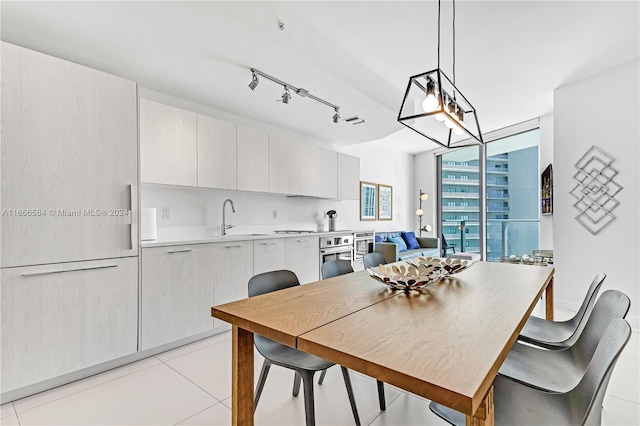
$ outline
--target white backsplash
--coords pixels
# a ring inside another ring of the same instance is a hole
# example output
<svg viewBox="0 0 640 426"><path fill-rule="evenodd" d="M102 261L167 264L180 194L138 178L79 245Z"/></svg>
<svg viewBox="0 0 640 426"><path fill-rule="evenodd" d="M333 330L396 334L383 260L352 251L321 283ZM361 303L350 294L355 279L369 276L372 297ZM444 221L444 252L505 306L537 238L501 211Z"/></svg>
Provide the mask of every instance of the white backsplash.
<svg viewBox="0 0 640 426"><path fill-rule="evenodd" d="M159 239L178 237L203 237L220 235L220 226L222 222L222 204L226 198L233 200L236 212L233 213L230 205L226 205L226 222L236 226L228 230L227 234L271 233L276 230L294 229L299 230L328 231L328 219L324 215L326 211L334 210L338 212L336 229L365 230L374 229L375 224L359 221L359 211L358 200L334 200L294 197L289 197L282 195L225 190L149 184L141 184L141 207L157 208L157 234ZM166 206L171 209L171 219L163 219L163 210ZM273 210L278 211L278 219L273 218Z"/></svg>

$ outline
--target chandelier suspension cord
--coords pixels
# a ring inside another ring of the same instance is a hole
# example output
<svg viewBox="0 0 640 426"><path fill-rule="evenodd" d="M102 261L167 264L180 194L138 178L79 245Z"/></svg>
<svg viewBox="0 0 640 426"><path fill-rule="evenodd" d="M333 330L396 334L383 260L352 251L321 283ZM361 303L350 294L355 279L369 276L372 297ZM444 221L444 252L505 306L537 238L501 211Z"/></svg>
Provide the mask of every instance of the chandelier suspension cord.
<svg viewBox="0 0 640 426"><path fill-rule="evenodd" d="M456 42L455 37L456 33L455 28L455 21L456 15L455 0L453 0L453 17L452 21L453 45L453 83L455 87L456 81L456 74L455 70L456 60Z"/></svg>
<svg viewBox="0 0 640 426"><path fill-rule="evenodd" d="M441 23L441 0L438 0L438 34L437 55L437 66L439 70L440 68L440 49L441 27L440 29Z"/></svg>

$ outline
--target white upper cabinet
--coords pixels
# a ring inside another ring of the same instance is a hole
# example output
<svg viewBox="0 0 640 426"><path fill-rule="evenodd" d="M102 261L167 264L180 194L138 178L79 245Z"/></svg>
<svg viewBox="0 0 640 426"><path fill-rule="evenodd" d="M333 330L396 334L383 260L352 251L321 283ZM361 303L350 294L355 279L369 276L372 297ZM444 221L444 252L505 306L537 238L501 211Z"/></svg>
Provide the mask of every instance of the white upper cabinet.
<svg viewBox="0 0 640 426"><path fill-rule="evenodd" d="M197 118L197 170L198 176L196 184L200 187L227 189L236 189L236 124L227 122L199 114Z"/></svg>
<svg viewBox="0 0 640 426"><path fill-rule="evenodd" d="M360 177L359 158L357 157L341 153L337 153L337 179L338 183L337 188L338 192L337 197L340 199L359 200L359 185Z"/></svg>
<svg viewBox="0 0 640 426"><path fill-rule="evenodd" d="M262 192L269 192L269 133L239 125L237 127L237 189L240 190Z"/></svg>
<svg viewBox="0 0 640 426"><path fill-rule="evenodd" d="M302 173L303 164L301 152L303 148L301 144L296 143L288 138L277 134L269 134L269 149L270 177L269 181L270 185L269 191L273 193L286 194L301 194L303 185L299 178Z"/></svg>
<svg viewBox="0 0 640 426"><path fill-rule="evenodd" d="M197 114L192 112L144 99L140 99L140 142L141 164L141 182L193 186L197 186L198 182L197 168L198 164L197 153L198 148L197 139Z"/></svg>
<svg viewBox="0 0 640 426"><path fill-rule="evenodd" d="M1 55L2 95L1 177L2 233L1 266L5 267L128 256L138 256L137 208L138 145L137 140L137 88L134 82L3 42Z"/></svg>
<svg viewBox="0 0 640 426"><path fill-rule="evenodd" d="M337 152L304 143L299 143L286 136L270 134L270 192L285 194L312 196L326 198L337 198Z"/></svg>

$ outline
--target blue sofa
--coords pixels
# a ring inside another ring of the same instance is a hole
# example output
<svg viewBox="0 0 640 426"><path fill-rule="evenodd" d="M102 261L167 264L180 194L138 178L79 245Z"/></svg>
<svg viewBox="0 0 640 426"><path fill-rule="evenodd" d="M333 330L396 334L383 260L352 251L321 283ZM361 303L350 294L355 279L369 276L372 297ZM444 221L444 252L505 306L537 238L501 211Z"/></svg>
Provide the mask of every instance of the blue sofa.
<svg viewBox="0 0 640 426"><path fill-rule="evenodd" d="M389 241L390 238L402 238L400 230L396 232L379 232L375 234L377 240L379 236L381 242L377 241L374 244L374 251L380 253L384 256L387 263L395 262L401 260L422 256L441 257L440 246L440 240L436 237L415 237L421 248L416 249L400 251L397 244Z"/></svg>

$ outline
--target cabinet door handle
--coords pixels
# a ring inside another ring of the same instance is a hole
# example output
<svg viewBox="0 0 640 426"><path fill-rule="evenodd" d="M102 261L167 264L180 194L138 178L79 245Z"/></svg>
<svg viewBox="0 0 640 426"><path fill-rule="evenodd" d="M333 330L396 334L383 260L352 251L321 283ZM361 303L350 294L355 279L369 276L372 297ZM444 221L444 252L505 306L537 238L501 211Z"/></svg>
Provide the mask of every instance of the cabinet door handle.
<svg viewBox="0 0 640 426"><path fill-rule="evenodd" d="M238 248L243 246L241 245L229 245L225 246L225 248Z"/></svg>
<svg viewBox="0 0 640 426"><path fill-rule="evenodd" d="M268 242L263 242L260 244L265 245L276 245L276 243L275 242L271 242L267 243Z"/></svg>
<svg viewBox="0 0 640 426"><path fill-rule="evenodd" d="M133 211L132 206L133 208L133 193L132 184L128 184L129 206L129 249L133 251L133 216L132 218Z"/></svg>
<svg viewBox="0 0 640 426"><path fill-rule="evenodd" d="M308 242L308 240L300 239L299 239L296 241L300 243L301 242L306 242L304 243Z"/></svg>
<svg viewBox="0 0 640 426"><path fill-rule="evenodd" d="M114 265L110 265L91 267L66 270L51 271L43 272L38 272L22 274L23 277L27 277L45 275L63 273L71 272L86 271L105 269L119 267L115 263Z"/></svg>
<svg viewBox="0 0 640 426"><path fill-rule="evenodd" d="M169 249L168 254L183 253L191 252L193 250L191 249L184 249L180 250L170 250Z"/></svg>

